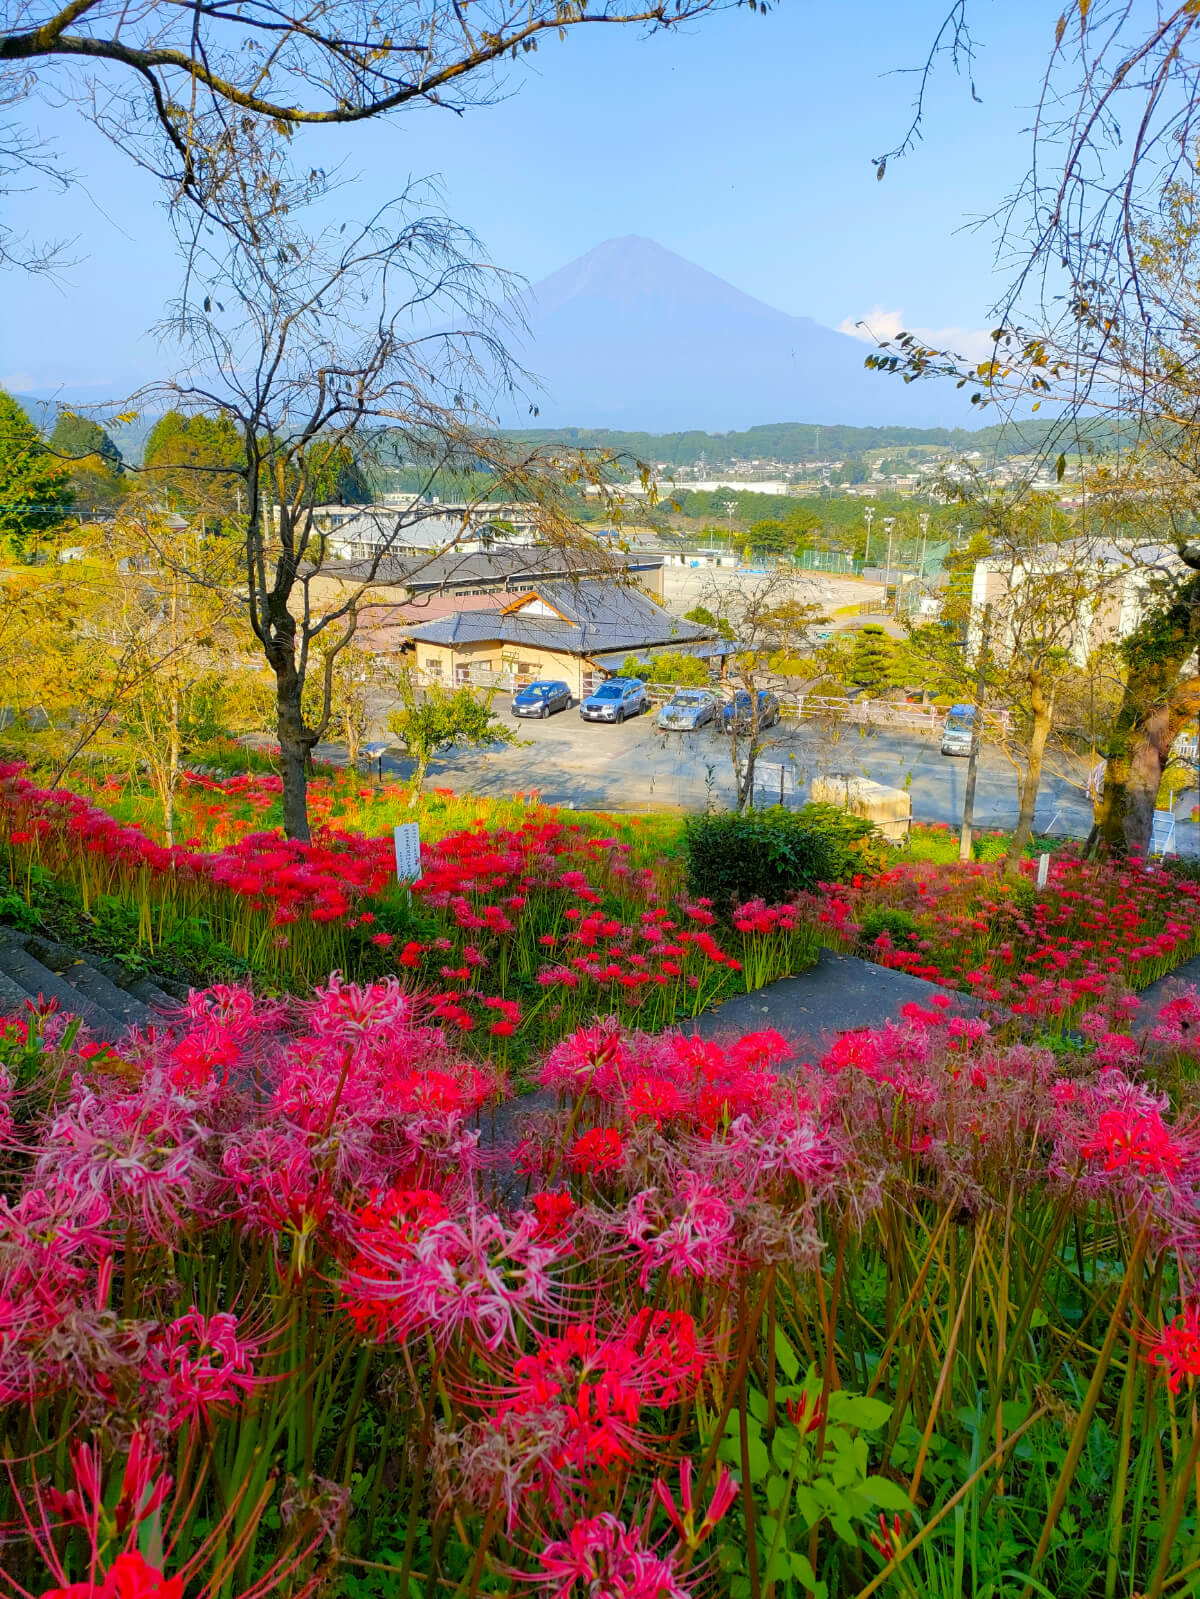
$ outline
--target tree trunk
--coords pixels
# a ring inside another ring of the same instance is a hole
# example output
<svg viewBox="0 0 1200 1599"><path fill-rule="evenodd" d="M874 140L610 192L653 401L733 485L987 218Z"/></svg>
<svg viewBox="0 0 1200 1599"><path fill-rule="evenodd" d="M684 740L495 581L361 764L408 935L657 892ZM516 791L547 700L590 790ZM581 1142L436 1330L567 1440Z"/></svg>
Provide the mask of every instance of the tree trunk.
<svg viewBox="0 0 1200 1599"><path fill-rule="evenodd" d="M311 837L307 809L308 766L312 743L305 726L301 702L302 685L291 661L276 665L277 701L277 732L280 748L284 831L287 838L309 843Z"/></svg>
<svg viewBox="0 0 1200 1599"><path fill-rule="evenodd" d="M1006 872L1016 872L1032 833L1047 741L1053 724L1054 695L1047 695L1039 676L1031 682L1031 707L1033 714L1033 724L1027 761L1019 783L1019 809L1017 825L1011 840L1005 863Z"/></svg>
<svg viewBox="0 0 1200 1599"><path fill-rule="evenodd" d="M410 809L415 808L419 803L428 769L430 758L429 753L415 753L414 758L415 764L410 780L411 786L408 803Z"/></svg>
<svg viewBox="0 0 1200 1599"><path fill-rule="evenodd" d="M1153 814L1170 745L1190 714L1195 715L1200 683L1179 680L1200 638L1200 574L1190 577L1166 611L1150 613L1121 648L1130 668L1108 750L1103 793L1097 818L1099 849L1111 854L1146 853L1150 843Z"/></svg>
<svg viewBox="0 0 1200 1599"><path fill-rule="evenodd" d="M1098 821L1100 848L1108 854L1144 854L1148 853L1158 795L1172 746L1177 736L1200 711L1200 677L1176 682L1165 698L1138 713L1137 703L1129 697L1134 686L1131 678L1118 720L1116 746L1106 765L1104 789Z"/></svg>
<svg viewBox="0 0 1200 1599"><path fill-rule="evenodd" d="M739 759L743 752L737 729L735 708L730 730L731 748L734 770L738 811L743 811L753 805L755 772L757 751L752 729L744 748L745 767L744 772L740 769Z"/></svg>

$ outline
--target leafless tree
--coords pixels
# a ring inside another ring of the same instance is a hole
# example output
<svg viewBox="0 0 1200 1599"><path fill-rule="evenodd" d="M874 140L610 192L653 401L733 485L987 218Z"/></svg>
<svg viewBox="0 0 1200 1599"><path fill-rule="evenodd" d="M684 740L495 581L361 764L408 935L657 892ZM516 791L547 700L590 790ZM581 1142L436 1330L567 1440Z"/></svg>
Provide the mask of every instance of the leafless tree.
<svg viewBox="0 0 1200 1599"><path fill-rule="evenodd" d="M1065 11L1055 31L1033 126L1031 157L1025 180L997 213L1000 257L1010 266L1009 288L997 309L993 352L982 363L903 334L868 358L868 364L911 381L933 376L968 388L977 404L1025 416L1042 406L1051 420L1030 469L1049 461L1062 473L1070 452L1093 458L1088 495L1093 511L1136 528L1147 551L1151 605L1121 649L1126 687L1112 736L1096 840L1112 850L1147 849L1155 801L1173 738L1200 706L1200 300L1197 291L1200 232L1200 15L1190 3L1151 9L1129 0L1104 0Z"/></svg>
<svg viewBox="0 0 1200 1599"><path fill-rule="evenodd" d="M730 615L739 648L727 658L726 679L733 700L715 726L717 736L728 737L738 808L743 810L754 803L756 769L769 723L759 696L782 686L789 660L810 647L812 627L821 619L820 608L795 599L794 573L781 567L735 591L715 581L699 602L715 614L722 606Z"/></svg>
<svg viewBox="0 0 1200 1599"><path fill-rule="evenodd" d="M232 419L241 438L242 460L223 469L241 482L240 508L209 535L238 541L243 613L274 677L286 831L307 838L306 773L310 753L330 722L337 662L354 637L358 612L387 559L422 541L416 530L443 511L427 493L448 472L473 483L476 502L490 496L523 500L542 538L562 548L588 539L566 510L564 486L573 475L601 479L606 463L582 459L569 463L547 450L509 447L491 426L486 402L519 379L504 350L506 281L483 260L473 237L435 208L426 189L410 191L357 227L333 225L309 234L302 225L313 182L288 189L273 146L254 160L243 143L235 173L215 191L218 227L206 226L214 207L178 212L190 265L185 290L166 330L189 350L189 368L146 398ZM314 511L341 463L364 470L397 460L422 471L422 485L380 522L376 547L324 602L331 553ZM472 539L470 508L450 537L407 559L409 576ZM163 558L188 565L185 548L163 549ZM320 668L320 691L304 693L312 667Z"/></svg>
<svg viewBox="0 0 1200 1599"><path fill-rule="evenodd" d="M7 105L8 137L0 130L0 158L7 147L17 168L44 169L47 154L21 125L20 102L76 103L130 154L167 178L178 191L207 204L215 171L210 155L223 141L255 128L260 139L324 125L358 123L422 103L459 111L495 98L507 83L505 72L542 42L588 26L637 26L652 32L676 27L734 3L730 0L430 0L387 0L368 8L353 0L257 0L231 5L212 0L149 0L135 7L118 0L0 0L0 109ZM764 0L748 0L750 10L767 11Z"/></svg>

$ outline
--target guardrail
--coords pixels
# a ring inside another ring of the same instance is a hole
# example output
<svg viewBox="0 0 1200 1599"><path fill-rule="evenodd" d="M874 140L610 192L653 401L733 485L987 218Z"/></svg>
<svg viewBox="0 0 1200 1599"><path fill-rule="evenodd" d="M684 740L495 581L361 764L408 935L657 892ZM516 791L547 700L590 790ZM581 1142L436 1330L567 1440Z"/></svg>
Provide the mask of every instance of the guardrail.
<svg viewBox="0 0 1200 1599"><path fill-rule="evenodd" d="M866 725L915 727L935 733L940 733L948 714L948 708L877 699L852 700L845 697L806 695L796 697L796 713L803 719L822 719L852 721ZM985 709L983 723L985 730L1007 731L1011 722L1010 712L1002 709Z"/></svg>

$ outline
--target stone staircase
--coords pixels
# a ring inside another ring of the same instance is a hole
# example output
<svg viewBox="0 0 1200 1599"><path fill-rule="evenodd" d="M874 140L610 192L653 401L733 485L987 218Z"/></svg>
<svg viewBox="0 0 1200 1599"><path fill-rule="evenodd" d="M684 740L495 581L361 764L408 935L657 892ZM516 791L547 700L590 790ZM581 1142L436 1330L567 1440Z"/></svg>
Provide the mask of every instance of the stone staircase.
<svg viewBox="0 0 1200 1599"><path fill-rule="evenodd" d="M0 1014L24 1014L27 1000L56 999L60 1010L81 1018L94 1038L114 1043L131 1027L141 1028L161 1022L165 1013L175 1008L186 993L180 989L171 994L148 978L135 978L117 962L93 955L81 957L78 952L37 934L0 927Z"/></svg>

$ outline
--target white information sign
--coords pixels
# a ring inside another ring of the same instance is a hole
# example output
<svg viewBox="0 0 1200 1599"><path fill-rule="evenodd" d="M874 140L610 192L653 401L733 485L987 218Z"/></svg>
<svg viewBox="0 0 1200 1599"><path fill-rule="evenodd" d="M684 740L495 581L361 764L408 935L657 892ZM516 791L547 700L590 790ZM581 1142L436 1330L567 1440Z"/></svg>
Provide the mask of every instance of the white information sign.
<svg viewBox="0 0 1200 1599"><path fill-rule="evenodd" d="M1043 853L1039 859L1036 882L1039 890L1047 886L1050 862L1050 857L1049 853Z"/></svg>
<svg viewBox="0 0 1200 1599"><path fill-rule="evenodd" d="M1154 813L1150 846L1150 854L1164 856L1175 852L1175 821L1174 812L1167 810L1156 810Z"/></svg>
<svg viewBox="0 0 1200 1599"><path fill-rule="evenodd" d="M411 882L421 874L421 864L419 824L415 822L397 824L394 831L397 880L402 883Z"/></svg>

